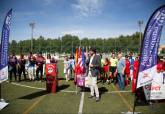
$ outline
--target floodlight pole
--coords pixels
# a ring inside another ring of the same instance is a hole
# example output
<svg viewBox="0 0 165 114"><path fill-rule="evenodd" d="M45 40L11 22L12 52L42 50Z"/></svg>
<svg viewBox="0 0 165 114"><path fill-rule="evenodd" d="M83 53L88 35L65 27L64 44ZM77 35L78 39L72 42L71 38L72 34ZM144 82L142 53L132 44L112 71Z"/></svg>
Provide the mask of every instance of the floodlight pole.
<svg viewBox="0 0 165 114"><path fill-rule="evenodd" d="M33 32L35 25L35 23L33 22L28 25L31 27L31 53L33 50Z"/></svg>

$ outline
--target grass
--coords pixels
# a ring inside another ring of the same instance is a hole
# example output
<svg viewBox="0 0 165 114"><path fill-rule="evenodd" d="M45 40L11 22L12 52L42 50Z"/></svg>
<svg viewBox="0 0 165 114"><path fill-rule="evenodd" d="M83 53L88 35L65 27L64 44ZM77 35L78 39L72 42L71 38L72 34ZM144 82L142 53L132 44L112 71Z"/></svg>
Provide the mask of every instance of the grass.
<svg viewBox="0 0 165 114"><path fill-rule="evenodd" d="M21 114L47 114L51 113L72 114L78 113L81 96L81 93L76 94L75 92L57 92L56 94L50 93L45 92L47 91L32 88L24 87L20 87L22 86L11 84L13 83L4 82L2 85L2 97L9 103L10 103L7 107L0 111L0 114L16 114L14 113ZM134 100L134 96L133 94L129 92L124 93L112 92L114 91L118 91L118 87L112 84L109 85L100 83L98 84L101 95L101 99L100 102L95 102L94 98L93 100L88 98L89 94L89 89L86 89L84 98L83 111L84 114L88 113L93 114L105 114L103 113L110 114L119 114L122 112L126 112L130 110L130 108L133 108ZM137 112L141 112L144 114L164 114L165 112L165 103L161 102L163 103L156 103L152 106L137 106L136 109ZM76 90L73 81L66 82L65 80L60 80L59 82L59 86L61 90L70 91L74 91ZM21 84L34 87L45 88L46 85L45 82L31 82L23 81L18 84ZM59 77L64 79L62 62L61 61L58 63L59 67ZM128 86L125 90L130 90L132 86Z"/></svg>

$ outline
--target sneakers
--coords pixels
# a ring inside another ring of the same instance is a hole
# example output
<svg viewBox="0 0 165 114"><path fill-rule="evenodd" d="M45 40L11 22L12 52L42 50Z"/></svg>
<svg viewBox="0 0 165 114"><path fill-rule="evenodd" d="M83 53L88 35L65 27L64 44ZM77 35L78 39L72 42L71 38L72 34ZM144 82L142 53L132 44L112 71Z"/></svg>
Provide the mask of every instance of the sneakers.
<svg viewBox="0 0 165 114"><path fill-rule="evenodd" d="M95 97L91 95L87 98L93 98Z"/></svg>
<svg viewBox="0 0 165 114"><path fill-rule="evenodd" d="M98 97L96 97L96 102L100 101L100 98Z"/></svg>
<svg viewBox="0 0 165 114"><path fill-rule="evenodd" d="M100 101L100 99L101 98L97 97L95 98L95 96L90 95L88 98L92 99L92 97L93 99L94 97L96 102Z"/></svg>

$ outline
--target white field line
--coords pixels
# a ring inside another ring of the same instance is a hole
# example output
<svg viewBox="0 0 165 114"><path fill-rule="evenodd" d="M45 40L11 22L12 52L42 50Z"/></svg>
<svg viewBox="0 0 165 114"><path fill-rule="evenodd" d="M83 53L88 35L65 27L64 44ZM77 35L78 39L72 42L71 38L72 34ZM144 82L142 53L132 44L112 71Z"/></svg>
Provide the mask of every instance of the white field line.
<svg viewBox="0 0 165 114"><path fill-rule="evenodd" d="M81 97L80 102L78 114L82 114L83 109L84 99L85 93L83 91Z"/></svg>
<svg viewBox="0 0 165 114"><path fill-rule="evenodd" d="M25 87L29 88L42 90L47 90L45 88L41 88L29 86L17 83L12 82L11 84L23 87Z"/></svg>
<svg viewBox="0 0 165 114"><path fill-rule="evenodd" d="M23 87L29 88L42 90L47 90L45 88L41 88L29 86L17 83L12 82L11 84ZM70 91L63 90L59 91L62 92L73 93L77 91ZM7 80L7 82L8 82L8 81Z"/></svg>
<svg viewBox="0 0 165 114"><path fill-rule="evenodd" d="M72 93L76 93L76 91L72 91L64 90L60 90L60 92Z"/></svg>
<svg viewBox="0 0 165 114"><path fill-rule="evenodd" d="M11 82L11 84L23 87L35 89L42 90L46 90L46 88L40 88L26 85L17 83ZM130 89L129 91L114 91L104 92L107 93L119 93L117 92L124 93L131 93ZM64 90L59 91L61 92L72 93L76 93L76 91L72 91ZM7 82L8 82L8 81L7 80Z"/></svg>
<svg viewBox="0 0 165 114"><path fill-rule="evenodd" d="M123 93L131 93L133 91L130 90L126 91L111 91L106 93L120 93L118 92Z"/></svg>

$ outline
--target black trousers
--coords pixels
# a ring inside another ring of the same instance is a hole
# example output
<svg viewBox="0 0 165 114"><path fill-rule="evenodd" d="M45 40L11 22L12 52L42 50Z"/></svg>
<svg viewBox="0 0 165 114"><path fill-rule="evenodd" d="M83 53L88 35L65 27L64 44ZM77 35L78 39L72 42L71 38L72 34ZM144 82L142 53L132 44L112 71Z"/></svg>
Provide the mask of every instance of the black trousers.
<svg viewBox="0 0 165 114"><path fill-rule="evenodd" d="M23 72L24 78L26 80L25 67L19 67L18 70L19 77L19 81L21 81L21 76Z"/></svg>
<svg viewBox="0 0 165 114"><path fill-rule="evenodd" d="M9 76L11 82L12 80L12 74L14 74L15 80L16 81L17 81L16 72L17 72L16 67L14 67L9 71L10 75Z"/></svg>
<svg viewBox="0 0 165 114"><path fill-rule="evenodd" d="M38 81L39 77L39 72L40 74L40 78L42 81L43 73L43 67L38 67L36 70L36 78Z"/></svg>

